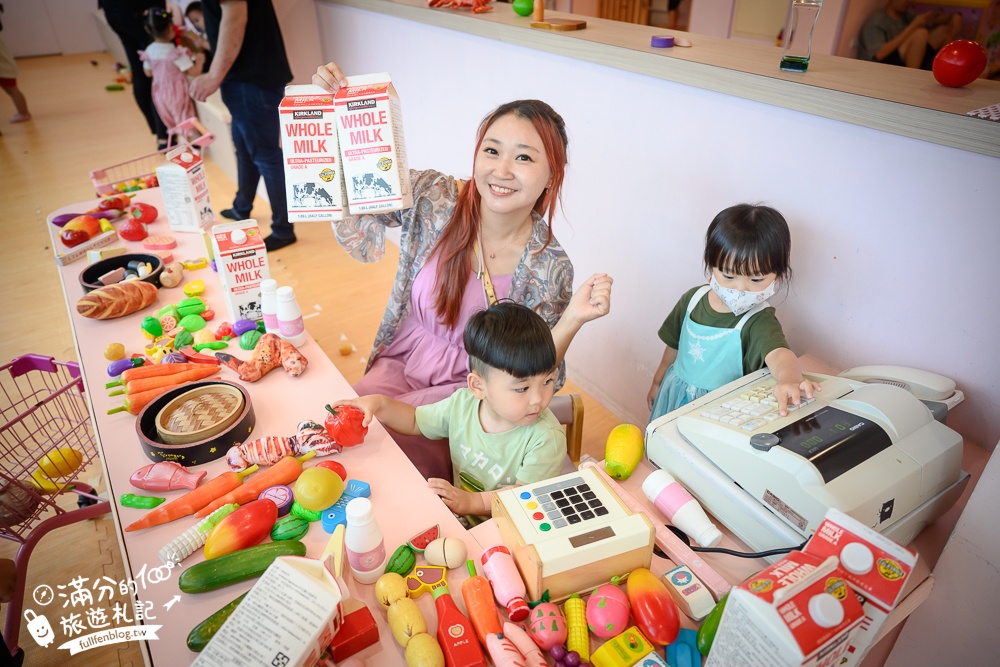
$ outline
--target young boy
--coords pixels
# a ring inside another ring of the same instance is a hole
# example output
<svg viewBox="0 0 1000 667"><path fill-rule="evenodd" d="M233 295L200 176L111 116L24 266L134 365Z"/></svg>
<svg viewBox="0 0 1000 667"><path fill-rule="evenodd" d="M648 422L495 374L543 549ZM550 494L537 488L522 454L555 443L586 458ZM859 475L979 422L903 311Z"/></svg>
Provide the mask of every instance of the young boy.
<svg viewBox="0 0 1000 667"><path fill-rule="evenodd" d="M552 399L557 372L556 352L551 333L542 318L528 307L506 300L471 316L464 332L464 345L470 361L468 388L458 389L452 396L437 403L415 407L383 395L373 395L338 401L334 405L354 405L365 413L365 426L375 417L390 428L402 434L421 435L431 439L448 438L454 474L452 481L432 477L427 484L456 515L489 515L491 511L491 492L500 487L532 483L559 475L566 456L566 439L561 426L548 407ZM461 486L482 488L482 492L464 490Z"/></svg>

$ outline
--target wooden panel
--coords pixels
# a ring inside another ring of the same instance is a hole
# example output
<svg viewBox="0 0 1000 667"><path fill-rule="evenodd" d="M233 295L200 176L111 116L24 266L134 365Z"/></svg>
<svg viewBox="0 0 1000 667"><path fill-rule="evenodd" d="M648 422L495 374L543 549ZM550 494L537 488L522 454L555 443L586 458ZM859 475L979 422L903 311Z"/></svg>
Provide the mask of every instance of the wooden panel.
<svg viewBox="0 0 1000 667"><path fill-rule="evenodd" d="M599 17L619 21L644 25L648 25L650 0L599 0Z"/></svg>

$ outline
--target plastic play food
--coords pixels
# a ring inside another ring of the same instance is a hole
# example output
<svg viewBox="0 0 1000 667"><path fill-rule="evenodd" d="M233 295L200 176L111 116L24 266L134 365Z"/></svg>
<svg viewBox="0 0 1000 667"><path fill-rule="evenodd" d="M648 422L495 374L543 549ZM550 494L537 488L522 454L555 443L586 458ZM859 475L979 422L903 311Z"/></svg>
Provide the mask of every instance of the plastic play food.
<svg viewBox="0 0 1000 667"><path fill-rule="evenodd" d="M43 456L39 461L38 467L50 478L56 478L68 476L77 470L81 465L83 458L81 454L76 450L69 447L61 447Z"/></svg>
<svg viewBox="0 0 1000 667"><path fill-rule="evenodd" d="M548 664L540 648L526 631L521 626L508 621L503 624L503 634L514 645L524 658L524 664L528 667L548 667Z"/></svg>
<svg viewBox="0 0 1000 667"><path fill-rule="evenodd" d="M462 584L462 594L470 620L474 627L480 642L483 646L487 646L487 635L501 633L500 618L494 601L490 584L486 577L476 574L475 562L468 559L467 564L469 576Z"/></svg>
<svg viewBox="0 0 1000 667"><path fill-rule="evenodd" d="M244 504L257 498L262 491L271 486L286 484L290 484L297 479L302 472L302 463L312 457L314 453L310 452L298 458L289 456L284 458L273 466L266 468L252 477L245 483L234 487L222 497L217 498L199 510L195 512L196 517L206 516L222 505L233 502ZM245 475L258 469L255 465L241 473L228 472L223 474Z"/></svg>
<svg viewBox="0 0 1000 667"><path fill-rule="evenodd" d="M260 576L274 560L282 556L306 556L306 545L299 541L289 540L263 544L195 564L183 571L179 577L178 584L181 591L187 593L196 593L209 591Z"/></svg>
<svg viewBox="0 0 1000 667"><path fill-rule="evenodd" d="M228 604L207 618L192 629L187 638L187 645L189 649L194 652L199 652L203 649L216 633L222 625L232 614L247 594L244 593Z"/></svg>
<svg viewBox="0 0 1000 667"><path fill-rule="evenodd" d="M128 218L119 225L117 232L120 237L128 241L141 241L147 237L148 233L144 225L132 218Z"/></svg>
<svg viewBox="0 0 1000 667"><path fill-rule="evenodd" d="M159 550L158 555L162 564L178 563L185 559L203 546L211 529L226 516L240 507L233 503L221 507L210 515L179 535Z"/></svg>
<svg viewBox="0 0 1000 667"><path fill-rule="evenodd" d="M940 84L950 87L962 87L971 83L980 76L986 67L988 60L988 55L983 46L973 40L961 39L949 43L942 47L933 60L932 69L934 77Z"/></svg>
<svg viewBox="0 0 1000 667"><path fill-rule="evenodd" d="M432 541L440 537L440 525L438 524L416 535L408 540L408 545L417 553L423 553L428 544Z"/></svg>
<svg viewBox="0 0 1000 667"><path fill-rule="evenodd" d="M443 667L447 664L442 650L436 639L425 632L412 637L406 646L404 656L408 667Z"/></svg>
<svg viewBox="0 0 1000 667"><path fill-rule="evenodd" d="M206 560L214 558L256 545L268 537L277 519L277 506L272 500L264 498L249 502L227 516L213 528L206 541L204 551Z"/></svg>
<svg viewBox="0 0 1000 667"><path fill-rule="evenodd" d="M191 473L182 465L174 461L160 461L145 466L136 471L130 478L130 482L134 487L149 491L162 491L175 490L183 488L192 489L196 488L198 484L206 475L206 471L201 471L197 473Z"/></svg>
<svg viewBox="0 0 1000 667"><path fill-rule="evenodd" d="M384 610L387 610L394 602L407 596L407 588L406 583L402 576L395 572L386 572L375 582L375 597Z"/></svg>
<svg viewBox="0 0 1000 667"><path fill-rule="evenodd" d="M74 230L83 231L87 234L87 238L93 237L101 233L100 224L98 219L89 215L81 215L72 219L63 226L63 232Z"/></svg>
<svg viewBox="0 0 1000 667"><path fill-rule="evenodd" d="M243 477L255 471L255 467L241 473L236 473L229 471L222 473L199 487L172 501L151 511L125 528L126 532L142 529L163 524L199 511L216 498L240 486ZM206 516L219 507L231 501L224 501L201 516Z"/></svg>
<svg viewBox="0 0 1000 667"><path fill-rule="evenodd" d="M558 606L550 602L544 602L535 606L528 617L528 630L537 645L545 650L549 650L557 644L562 644L566 641L568 633L566 619Z"/></svg>
<svg viewBox="0 0 1000 667"><path fill-rule="evenodd" d="M149 204L138 202L134 202L128 210L130 218L144 224L148 224L156 220L158 216L158 212L156 208Z"/></svg>
<svg viewBox="0 0 1000 667"><path fill-rule="evenodd" d="M475 639L475 632L469 619L460 611L450 593L446 581L442 578L441 583L432 589L437 616L437 641L445 656L445 662L449 665L462 665L466 667L488 667L480 644ZM543 659L542 666L547 667Z"/></svg>
<svg viewBox="0 0 1000 667"><path fill-rule="evenodd" d="M392 603L387 610L387 619L394 638L399 645L405 648L410 639L416 635L428 633L426 622L416 602L408 597L404 597Z"/></svg>
<svg viewBox="0 0 1000 667"><path fill-rule="evenodd" d="M299 539L307 533L309 528L309 522L301 518L289 515L280 519L275 523L270 532L272 540L277 541Z"/></svg>
<svg viewBox="0 0 1000 667"><path fill-rule="evenodd" d="M728 592L717 603L702 622L698 630L696 641L699 652L706 657L709 653L713 642L718 630L728 597Z"/></svg>
<svg viewBox="0 0 1000 667"><path fill-rule="evenodd" d="M626 591L636 623L643 635L652 642L664 646L673 642L676 638L680 627L677 609L664 584L648 568L637 568L629 574L626 583Z"/></svg>
<svg viewBox="0 0 1000 667"><path fill-rule="evenodd" d="M90 238L84 230L76 229L65 229L60 234L60 239L65 246L71 248L81 244L89 240Z"/></svg>
<svg viewBox="0 0 1000 667"><path fill-rule="evenodd" d="M586 604L586 620L591 632L600 638L607 639L620 634L627 626L630 613L630 609L627 596L618 586L611 584L604 584L596 589L590 596Z"/></svg>
<svg viewBox="0 0 1000 667"><path fill-rule="evenodd" d="M494 595L498 603L506 608L509 619L517 623L527 618L530 610L525 599L526 589L513 558L507 548L501 545L497 545L483 551L480 562L485 575L489 580L493 588Z"/></svg>
<svg viewBox="0 0 1000 667"><path fill-rule="evenodd" d="M340 406L336 409L327 404L326 409L330 414L326 417L325 426L330 437L338 443L344 446L354 446L362 443L368 431L368 427L362 425L364 414L361 410L352 406Z"/></svg>
<svg viewBox="0 0 1000 667"><path fill-rule="evenodd" d="M303 471L296 481L293 488L295 498L304 508L317 511L325 509L336 503L343 493L344 485L343 481L336 472L323 468L313 467Z"/></svg>
<svg viewBox="0 0 1000 667"><path fill-rule="evenodd" d="M124 344L115 342L108 344L105 349L104 354L105 359L112 361L116 361L124 357Z"/></svg>
<svg viewBox="0 0 1000 667"><path fill-rule="evenodd" d="M345 467L337 461L331 460L325 460L317 463L316 467L326 468L332 470L338 474L345 482L347 478L347 473Z"/></svg>
<svg viewBox="0 0 1000 667"><path fill-rule="evenodd" d="M607 438L605 452L605 468L608 474L615 479L626 480L632 473L641 459L644 452L643 432L633 424L621 424L613 429Z"/></svg>
<svg viewBox="0 0 1000 667"><path fill-rule="evenodd" d="M434 540L425 548L424 557L430 565L443 566L450 569L457 568L466 561L467 553L467 547L464 541L458 538L447 537Z"/></svg>
<svg viewBox="0 0 1000 667"><path fill-rule="evenodd" d="M403 544L395 550L387 561L385 568L385 573L395 573L404 576L408 575L413 569L416 563L416 557L414 552L408 544Z"/></svg>
<svg viewBox="0 0 1000 667"><path fill-rule="evenodd" d="M122 494L119 499L121 505L129 507L150 509L156 507L164 502L166 498L138 495L129 493L127 494Z"/></svg>
<svg viewBox="0 0 1000 667"><path fill-rule="evenodd" d="M586 617L586 606L581 597L574 594L564 602L564 609L567 625L567 647L569 651L575 651L585 663L589 660L589 635Z"/></svg>

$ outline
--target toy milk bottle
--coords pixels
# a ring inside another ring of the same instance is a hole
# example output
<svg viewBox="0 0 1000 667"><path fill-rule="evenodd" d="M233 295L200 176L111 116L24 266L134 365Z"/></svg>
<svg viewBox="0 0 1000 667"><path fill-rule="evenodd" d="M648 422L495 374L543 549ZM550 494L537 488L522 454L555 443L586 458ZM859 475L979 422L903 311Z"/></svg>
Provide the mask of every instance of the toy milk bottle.
<svg viewBox="0 0 1000 667"><path fill-rule="evenodd" d="M484 574L489 580L493 588L494 595L498 603L506 608L510 620L516 623L525 619L530 614L530 609L525 599L526 587L520 575L515 562L508 549L501 545L496 545L482 552L481 563Z"/></svg>
<svg viewBox="0 0 1000 667"><path fill-rule="evenodd" d="M811 43L816 22L822 6L822 0L792 0L783 34L783 46L780 70L795 72L807 72L811 55Z"/></svg>
<svg viewBox="0 0 1000 667"><path fill-rule="evenodd" d="M715 547L721 542L723 535L708 517L698 501L665 470L656 470L645 479L642 485L642 492L668 520L703 547Z"/></svg>
<svg viewBox="0 0 1000 667"><path fill-rule="evenodd" d="M260 282L261 304L261 311L266 333L272 333L279 334L279 329L277 315L277 281L269 278Z"/></svg>
<svg viewBox="0 0 1000 667"><path fill-rule="evenodd" d="M344 540L349 566L354 577L359 583L372 584L383 574L387 558L381 529L374 516L371 500L365 498L356 498L347 503L346 516L347 521Z"/></svg>
<svg viewBox="0 0 1000 667"><path fill-rule="evenodd" d="M276 293L277 299L276 317L278 328L278 335L295 347L299 347L305 343L306 337L302 313L295 297L293 287L285 286L277 289Z"/></svg>

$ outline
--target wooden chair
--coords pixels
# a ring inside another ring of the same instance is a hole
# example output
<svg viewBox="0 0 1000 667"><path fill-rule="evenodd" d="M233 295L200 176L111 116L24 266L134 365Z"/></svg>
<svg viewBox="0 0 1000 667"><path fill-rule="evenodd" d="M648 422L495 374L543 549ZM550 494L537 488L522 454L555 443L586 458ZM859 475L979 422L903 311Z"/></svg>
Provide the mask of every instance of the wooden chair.
<svg viewBox="0 0 1000 667"><path fill-rule="evenodd" d="M567 445L567 454L575 470L579 464L582 447L584 408L582 398L579 394L566 394L553 397L549 407L560 423L565 426Z"/></svg>
<svg viewBox="0 0 1000 667"><path fill-rule="evenodd" d="M598 16L602 18L643 25L649 25L650 0L599 0Z"/></svg>

